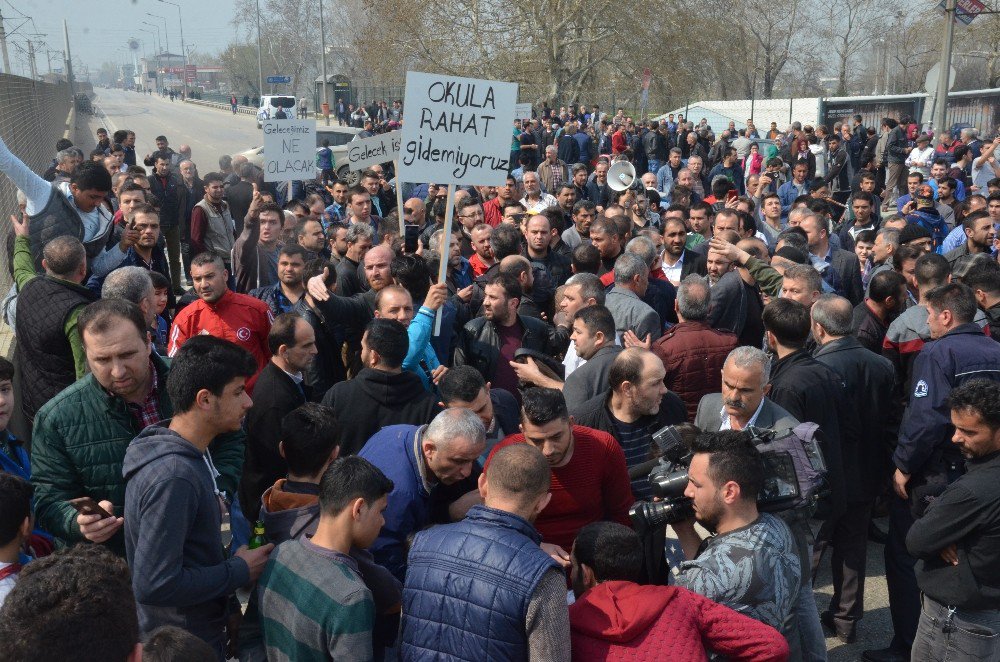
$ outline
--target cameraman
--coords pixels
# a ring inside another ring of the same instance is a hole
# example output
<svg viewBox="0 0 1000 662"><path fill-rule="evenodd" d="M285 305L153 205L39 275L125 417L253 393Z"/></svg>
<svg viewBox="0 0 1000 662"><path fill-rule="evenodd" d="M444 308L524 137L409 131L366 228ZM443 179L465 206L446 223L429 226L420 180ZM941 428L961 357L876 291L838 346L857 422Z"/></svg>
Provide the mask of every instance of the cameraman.
<svg viewBox="0 0 1000 662"><path fill-rule="evenodd" d="M918 561L916 568L917 583L923 593L921 612L911 655L914 660L960 659L995 660L1000 656L1000 552L1000 466L1000 383L978 378L952 390L946 401L954 429L951 440L966 460L967 473L951 484L931 502L924 515L912 525L906 537L906 548Z"/></svg>
<svg viewBox="0 0 1000 662"><path fill-rule="evenodd" d="M747 432L730 431L704 432L693 441L688 485L683 494L692 500L694 518L672 524L688 560L682 563L676 584L774 627L783 633L795 651L798 647L798 635L793 631L794 613L800 585L800 563L796 546L788 526L774 515L757 512L757 498L764 479L762 461ZM694 528L695 520L711 532L712 536L702 541Z"/></svg>

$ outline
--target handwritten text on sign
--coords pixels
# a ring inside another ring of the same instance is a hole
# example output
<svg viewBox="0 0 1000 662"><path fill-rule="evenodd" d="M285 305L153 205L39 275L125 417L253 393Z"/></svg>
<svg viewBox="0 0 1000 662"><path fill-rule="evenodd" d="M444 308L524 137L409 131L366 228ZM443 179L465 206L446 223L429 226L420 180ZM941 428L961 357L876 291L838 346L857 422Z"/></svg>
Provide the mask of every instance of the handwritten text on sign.
<svg viewBox="0 0 1000 662"><path fill-rule="evenodd" d="M371 166L394 160L399 156L401 140L401 133L399 130L373 136L348 143L348 153L349 171L355 171L363 170Z"/></svg>
<svg viewBox="0 0 1000 662"><path fill-rule="evenodd" d="M412 72L407 72L406 98L400 155L400 176L403 181L474 185L504 185L509 164L511 136L518 86L512 83Z"/></svg>
<svg viewBox="0 0 1000 662"><path fill-rule="evenodd" d="M315 120L287 120L267 120L263 121L264 144L263 157L264 181L269 182L289 181L312 179L316 176L316 125Z"/></svg>

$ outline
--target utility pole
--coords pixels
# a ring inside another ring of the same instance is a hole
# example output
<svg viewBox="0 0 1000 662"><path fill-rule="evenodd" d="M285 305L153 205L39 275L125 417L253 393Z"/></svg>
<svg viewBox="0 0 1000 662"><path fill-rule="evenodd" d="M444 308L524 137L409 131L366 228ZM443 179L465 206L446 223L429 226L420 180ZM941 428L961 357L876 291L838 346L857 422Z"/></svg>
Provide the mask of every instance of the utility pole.
<svg viewBox="0 0 1000 662"><path fill-rule="evenodd" d="M260 5L259 0L256 0L257 44L258 76L259 80L258 97L263 96L263 82L262 69L261 46L260 12Z"/></svg>
<svg viewBox="0 0 1000 662"><path fill-rule="evenodd" d="M27 43L28 49L28 55L30 70L31 80L37 80L37 74L35 56L34 45L32 41L28 39Z"/></svg>
<svg viewBox="0 0 1000 662"><path fill-rule="evenodd" d="M65 61L67 80L69 84L71 96L75 101L75 80L73 72L71 51L68 33L68 25L67 20L63 19L65 47Z"/></svg>
<svg viewBox="0 0 1000 662"><path fill-rule="evenodd" d="M941 137L946 130L948 93L950 85L951 62L953 43L956 0L946 0L943 43L935 104L935 111L933 119L934 131L934 142L937 147L941 142Z"/></svg>
<svg viewBox="0 0 1000 662"><path fill-rule="evenodd" d="M5 31L3 21L2 11L0 11L0 50L2 50L4 73L12 74L10 63Z"/></svg>
<svg viewBox="0 0 1000 662"><path fill-rule="evenodd" d="M181 47L183 59L183 73L182 80L183 98L187 99L188 95L187 67L188 65L188 57L183 34L183 24L180 5L174 2L167 0L160 0L160 2L174 6L177 8L180 31Z"/></svg>
<svg viewBox="0 0 1000 662"><path fill-rule="evenodd" d="M325 27L324 23L323 4L324 0L319 0L319 8L321 39L321 64L322 86L322 110L324 114L326 127L330 125L330 111L328 99L328 88L326 61Z"/></svg>

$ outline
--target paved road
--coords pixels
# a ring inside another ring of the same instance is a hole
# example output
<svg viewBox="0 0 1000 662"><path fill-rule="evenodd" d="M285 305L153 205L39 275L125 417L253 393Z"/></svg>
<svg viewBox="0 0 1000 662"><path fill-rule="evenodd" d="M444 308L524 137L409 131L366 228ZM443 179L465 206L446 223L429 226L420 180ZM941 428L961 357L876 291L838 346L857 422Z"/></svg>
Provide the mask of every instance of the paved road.
<svg viewBox="0 0 1000 662"><path fill-rule="evenodd" d="M827 647L830 662L854 662L861 659L862 650L886 647L892 635L892 626L888 606L888 597L884 575L883 546L868 541L867 573L864 602L865 608L865 615L858 628L858 636L854 644L846 645L833 637L827 638ZM829 551L820 567L815 584L816 603L820 610L824 610L828 605L832 591L829 567ZM885 517L876 522L883 531L887 529L889 523Z"/></svg>
<svg viewBox="0 0 1000 662"><path fill-rule="evenodd" d="M234 115L227 111L165 99L155 95L150 96L119 90L98 89L94 103L105 114L105 121L111 133L118 129L128 129L136 132L136 151L139 159L155 150L154 137L164 134L175 151L182 143L192 147L192 157L202 173L217 169L218 157L224 154L234 154L262 144L262 132L257 128L254 116L240 114Z"/></svg>

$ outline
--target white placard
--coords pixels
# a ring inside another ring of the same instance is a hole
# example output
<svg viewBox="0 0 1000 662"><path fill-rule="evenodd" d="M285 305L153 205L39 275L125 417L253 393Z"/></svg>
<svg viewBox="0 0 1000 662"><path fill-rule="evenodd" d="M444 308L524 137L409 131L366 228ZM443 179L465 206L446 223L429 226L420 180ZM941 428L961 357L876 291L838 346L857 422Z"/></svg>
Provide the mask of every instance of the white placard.
<svg viewBox="0 0 1000 662"><path fill-rule="evenodd" d="M262 122L263 132L263 165L265 182L295 181L316 178L316 120L266 120Z"/></svg>
<svg viewBox="0 0 1000 662"><path fill-rule="evenodd" d="M519 103L515 105L514 120L530 120L532 117L532 104L528 103Z"/></svg>
<svg viewBox="0 0 1000 662"><path fill-rule="evenodd" d="M509 165L511 137L518 87L515 83L473 79L408 71L407 76L399 176L402 181L466 185L504 185Z"/></svg>
<svg viewBox="0 0 1000 662"><path fill-rule="evenodd" d="M347 151L349 171L356 171L363 170L371 166L380 164L397 159L399 155L401 140L401 132L398 130L376 135L353 141L347 144Z"/></svg>

